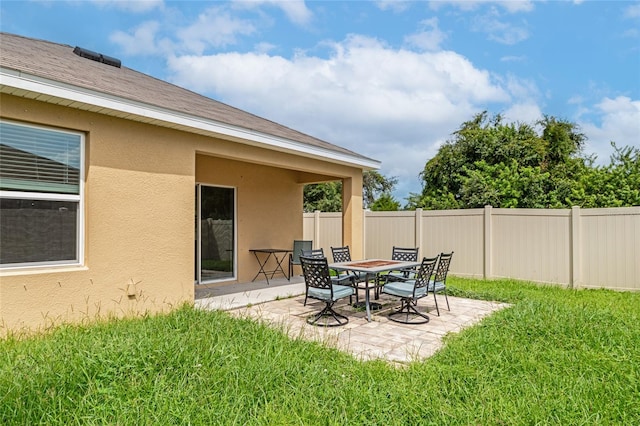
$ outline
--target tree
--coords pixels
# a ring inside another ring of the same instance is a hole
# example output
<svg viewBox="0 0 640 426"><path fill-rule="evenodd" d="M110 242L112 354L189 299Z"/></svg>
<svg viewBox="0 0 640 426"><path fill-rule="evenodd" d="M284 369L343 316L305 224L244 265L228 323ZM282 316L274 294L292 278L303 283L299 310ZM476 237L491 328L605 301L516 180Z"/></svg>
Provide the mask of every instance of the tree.
<svg viewBox="0 0 640 426"><path fill-rule="evenodd" d="M397 177L388 178L376 171L365 171L363 174L363 208L371 208L380 198L385 197L378 205L382 209L397 210L401 204L392 197L391 193L397 183ZM304 189L304 212L311 212L318 210L325 212L340 212L342 208L342 183L338 181L306 185Z"/></svg>
<svg viewBox="0 0 640 426"><path fill-rule="evenodd" d="M628 147L619 148L612 142L614 151L607 166L591 168L581 176L577 183L571 190L569 198L573 204L585 207L607 207L640 206L640 148Z"/></svg>
<svg viewBox="0 0 640 426"><path fill-rule="evenodd" d="M305 212L312 212L317 210L327 212L340 212L342 209L342 183L339 181L333 181L324 183L306 185L304 188L303 199L303 208Z"/></svg>
<svg viewBox="0 0 640 426"><path fill-rule="evenodd" d="M370 209L373 211L397 211L400 207L400 203L396 200L394 198L390 193L384 193L377 199L371 204Z"/></svg>
<svg viewBox="0 0 640 426"><path fill-rule="evenodd" d="M372 171L365 171L363 174L363 207L373 209L372 206L382 197L386 198L384 202L390 207L396 203L398 207L392 210L397 210L400 204L395 200L391 194L398 181L397 177L392 177L388 178L373 169Z"/></svg>
<svg viewBox="0 0 640 426"><path fill-rule="evenodd" d="M547 116L532 125L521 123L503 123L501 115L490 117L484 111L463 124L440 149L434 158L428 161L420 175L423 181L422 194L411 194L406 208L448 209L481 207L488 204L496 207L565 208L577 205L588 207L600 207L638 205L639 169L637 148L616 149L610 165L602 168L594 167L594 158L582 155L586 138L574 123ZM535 131L536 127L541 129L540 135Z"/></svg>

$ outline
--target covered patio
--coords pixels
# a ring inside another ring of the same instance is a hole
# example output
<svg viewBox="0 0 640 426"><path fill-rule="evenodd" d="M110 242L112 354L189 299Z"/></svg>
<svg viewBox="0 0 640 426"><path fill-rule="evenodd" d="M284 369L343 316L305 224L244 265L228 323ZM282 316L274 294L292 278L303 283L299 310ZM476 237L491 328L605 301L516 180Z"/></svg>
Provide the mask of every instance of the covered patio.
<svg viewBox="0 0 640 426"><path fill-rule="evenodd" d="M308 325L304 319L323 308L321 302L310 299L304 307L305 284L302 276L293 276L290 281L284 278L270 280L270 286L265 281L217 287L196 288L195 306L204 309L222 309L237 317L252 318L282 329L293 339L299 338L319 342L352 354L356 358L365 361L379 359L401 365L413 361L425 360L443 346L442 338L449 333L456 333L477 323L485 317L508 306L508 304L448 296L452 311L440 308L440 316L437 316L432 296L419 300L419 309L428 311L430 322L420 325L406 325L389 321L386 314L399 305L398 299L381 294L382 308L374 313L371 323L366 320L365 312L351 307L346 299L336 304L336 309L348 317L350 322L345 326L325 328Z"/></svg>

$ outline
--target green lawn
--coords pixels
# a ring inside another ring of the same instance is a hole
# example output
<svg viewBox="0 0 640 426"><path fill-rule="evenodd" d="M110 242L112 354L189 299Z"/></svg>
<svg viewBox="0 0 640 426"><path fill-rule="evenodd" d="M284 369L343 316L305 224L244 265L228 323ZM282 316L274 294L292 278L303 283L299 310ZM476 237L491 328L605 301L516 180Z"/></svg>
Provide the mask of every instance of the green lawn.
<svg viewBox="0 0 640 426"><path fill-rule="evenodd" d="M512 281L484 281L450 278L449 284L456 295L511 302L513 306L499 312L459 334L448 336L445 348L428 360L397 369L381 361L359 362L348 355L318 344L287 338L285 334L248 320L234 319L223 312L206 312L184 307L171 314L78 327L65 326L40 337L0 340L0 425L136 424L341 425L451 425L537 425L640 425L640 294L595 290L573 291Z"/></svg>

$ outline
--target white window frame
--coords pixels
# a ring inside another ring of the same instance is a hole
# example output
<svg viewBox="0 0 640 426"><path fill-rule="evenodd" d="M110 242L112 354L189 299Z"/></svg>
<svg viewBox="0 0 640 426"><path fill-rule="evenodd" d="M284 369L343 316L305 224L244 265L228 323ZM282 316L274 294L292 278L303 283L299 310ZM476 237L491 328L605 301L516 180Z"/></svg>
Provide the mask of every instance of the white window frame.
<svg viewBox="0 0 640 426"><path fill-rule="evenodd" d="M76 254L77 259L70 260L16 263L8 264L0 264L0 270L4 271L9 270L32 268L42 268L56 266L84 266L85 230L84 186L85 180L85 149L86 141L85 134L80 132L40 125L27 124L10 120L0 119L0 121L14 125L30 128L35 128L49 131L69 134L79 136L80 140L80 153L79 182L78 194L48 193L0 190L0 198L21 199L52 201L66 201L78 203L78 208L76 226Z"/></svg>

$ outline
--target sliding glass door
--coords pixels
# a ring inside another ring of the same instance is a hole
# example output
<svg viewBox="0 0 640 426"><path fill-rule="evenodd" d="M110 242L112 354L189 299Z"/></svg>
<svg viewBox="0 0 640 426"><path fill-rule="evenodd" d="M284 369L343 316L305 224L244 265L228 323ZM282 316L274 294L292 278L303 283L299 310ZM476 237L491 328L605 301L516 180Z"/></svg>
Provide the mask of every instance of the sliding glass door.
<svg viewBox="0 0 640 426"><path fill-rule="evenodd" d="M195 281L199 284L223 280L235 279L235 269L235 188L210 186L198 184L196 188L196 256Z"/></svg>

